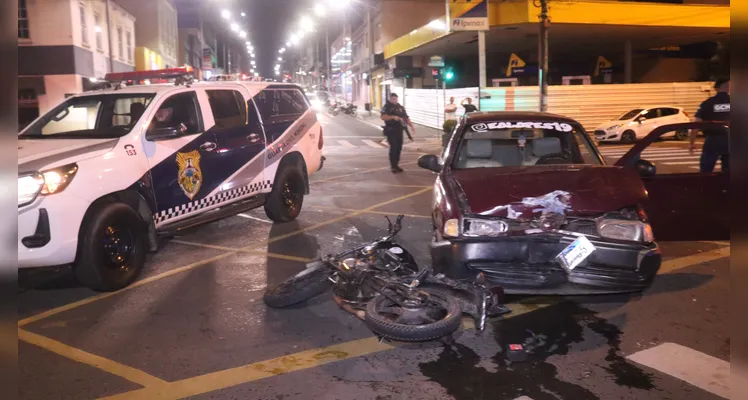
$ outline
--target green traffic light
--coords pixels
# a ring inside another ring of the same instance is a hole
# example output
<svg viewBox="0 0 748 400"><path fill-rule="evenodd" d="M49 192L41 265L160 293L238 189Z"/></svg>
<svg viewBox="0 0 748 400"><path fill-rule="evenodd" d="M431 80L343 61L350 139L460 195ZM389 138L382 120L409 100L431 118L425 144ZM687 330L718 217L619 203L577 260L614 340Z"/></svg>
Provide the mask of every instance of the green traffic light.
<svg viewBox="0 0 748 400"><path fill-rule="evenodd" d="M447 71L445 75L446 80L450 80L454 77L454 73L451 71Z"/></svg>

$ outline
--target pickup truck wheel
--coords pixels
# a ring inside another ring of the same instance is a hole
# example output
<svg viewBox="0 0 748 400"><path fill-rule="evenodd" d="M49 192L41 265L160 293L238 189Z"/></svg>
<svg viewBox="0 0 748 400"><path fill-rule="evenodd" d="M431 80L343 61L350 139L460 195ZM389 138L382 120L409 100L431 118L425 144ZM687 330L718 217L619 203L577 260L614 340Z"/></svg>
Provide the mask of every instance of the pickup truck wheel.
<svg viewBox="0 0 748 400"><path fill-rule="evenodd" d="M133 282L143 269L147 249L147 233L146 226L137 212L127 205L122 203L104 203L91 210L91 215L82 227L77 258L74 269L77 280L82 284L94 290L101 291L114 291L124 288Z"/></svg>
<svg viewBox="0 0 748 400"><path fill-rule="evenodd" d="M265 203L265 211L268 218L275 222L287 222L295 219L299 214L303 204L305 188L303 173L297 165L291 164L286 164L277 174L272 190Z"/></svg>

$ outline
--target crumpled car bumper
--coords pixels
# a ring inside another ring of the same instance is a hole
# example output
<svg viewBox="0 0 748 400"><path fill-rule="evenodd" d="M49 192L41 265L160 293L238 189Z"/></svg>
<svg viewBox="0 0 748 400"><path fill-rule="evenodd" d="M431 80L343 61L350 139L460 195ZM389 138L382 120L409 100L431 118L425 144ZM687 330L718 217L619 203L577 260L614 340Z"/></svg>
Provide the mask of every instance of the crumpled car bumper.
<svg viewBox="0 0 748 400"><path fill-rule="evenodd" d="M432 242L431 249L434 270L456 279L472 279L478 273L483 273L489 284L502 286L506 293L521 294L583 294L629 292L640 291L650 286L661 265L661 252L657 244L642 244L614 241L588 236L596 249L591 255L571 272L567 273L555 259L560 252L575 240L576 236L557 233L544 233L524 236L504 238L456 238L439 242Z"/></svg>

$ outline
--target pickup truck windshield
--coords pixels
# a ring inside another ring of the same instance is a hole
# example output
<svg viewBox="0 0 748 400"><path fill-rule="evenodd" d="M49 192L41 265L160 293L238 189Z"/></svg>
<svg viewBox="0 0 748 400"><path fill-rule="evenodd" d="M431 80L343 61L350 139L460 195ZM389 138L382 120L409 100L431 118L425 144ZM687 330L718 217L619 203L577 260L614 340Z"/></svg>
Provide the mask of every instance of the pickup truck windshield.
<svg viewBox="0 0 748 400"><path fill-rule="evenodd" d="M141 118L155 94L140 93L114 94L105 94L88 96L72 97L47 113L28 127L18 136L22 139L65 138L116 138L126 135Z"/></svg>

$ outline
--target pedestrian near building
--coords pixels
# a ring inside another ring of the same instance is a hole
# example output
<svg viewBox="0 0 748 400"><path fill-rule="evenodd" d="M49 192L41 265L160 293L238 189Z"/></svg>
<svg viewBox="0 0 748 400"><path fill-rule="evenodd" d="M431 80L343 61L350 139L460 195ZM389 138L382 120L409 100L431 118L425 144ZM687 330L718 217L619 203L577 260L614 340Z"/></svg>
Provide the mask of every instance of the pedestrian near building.
<svg viewBox="0 0 748 400"><path fill-rule="evenodd" d="M383 132L386 137L390 147L389 154L389 158L391 169L393 173L404 172L399 166L400 157L403 144L403 132L409 125L414 134L415 130L413 124L410 120L403 106L399 104L397 93L392 93L389 97L387 102L381 111L381 119L386 123Z"/></svg>
<svg viewBox="0 0 748 400"><path fill-rule="evenodd" d="M721 160L722 165L721 168L726 174L729 170L729 129L707 129L703 131L705 138L700 161L700 172L711 173L714 169L717 161ZM715 84L716 94L703 102L695 115L694 121L721 122L729 123L730 119L730 81L728 77L716 80ZM695 148L696 130L691 130L690 135L689 153L693 155Z"/></svg>
<svg viewBox="0 0 748 400"><path fill-rule="evenodd" d="M472 98L469 97L464 99L461 103L461 104L465 110L465 114L478 111L478 108L474 105L472 103Z"/></svg>
<svg viewBox="0 0 748 400"><path fill-rule="evenodd" d="M444 108L445 117L445 121L450 120L455 120L457 119L456 115L457 105L456 106L454 97L450 97L449 102Z"/></svg>

